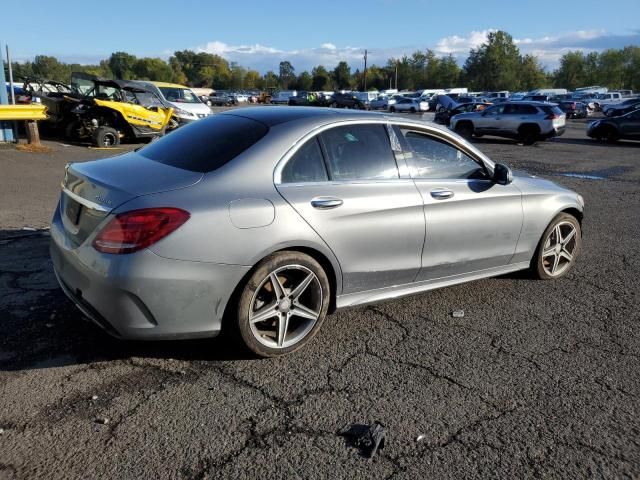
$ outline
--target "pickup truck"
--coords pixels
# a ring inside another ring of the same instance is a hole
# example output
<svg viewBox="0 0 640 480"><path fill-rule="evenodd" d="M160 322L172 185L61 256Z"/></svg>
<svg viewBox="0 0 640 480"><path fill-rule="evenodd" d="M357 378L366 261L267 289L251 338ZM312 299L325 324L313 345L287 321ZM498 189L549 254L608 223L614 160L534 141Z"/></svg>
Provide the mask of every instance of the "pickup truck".
<svg viewBox="0 0 640 480"><path fill-rule="evenodd" d="M598 95L597 97L593 99L593 104L596 110L601 110L604 105L608 105L620 103L624 100L622 93L618 92L610 92L604 93Z"/></svg>

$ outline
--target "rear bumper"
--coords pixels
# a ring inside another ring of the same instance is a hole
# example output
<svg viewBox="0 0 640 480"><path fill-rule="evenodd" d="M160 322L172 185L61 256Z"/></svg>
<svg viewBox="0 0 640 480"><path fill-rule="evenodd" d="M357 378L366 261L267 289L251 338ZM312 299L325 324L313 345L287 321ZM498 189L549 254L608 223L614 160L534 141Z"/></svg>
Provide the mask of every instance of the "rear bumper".
<svg viewBox="0 0 640 480"><path fill-rule="evenodd" d="M52 222L50 252L56 276L64 292L87 317L113 336L126 339L151 340L208 337L218 335L226 305L235 288L250 267L175 260L161 257L148 250L125 255L102 254L86 243L74 249L66 239L60 218L57 213Z"/></svg>
<svg viewBox="0 0 640 480"><path fill-rule="evenodd" d="M560 136L564 134L566 130L566 126L563 126L559 127L554 127L550 132L543 136L546 138L551 138Z"/></svg>

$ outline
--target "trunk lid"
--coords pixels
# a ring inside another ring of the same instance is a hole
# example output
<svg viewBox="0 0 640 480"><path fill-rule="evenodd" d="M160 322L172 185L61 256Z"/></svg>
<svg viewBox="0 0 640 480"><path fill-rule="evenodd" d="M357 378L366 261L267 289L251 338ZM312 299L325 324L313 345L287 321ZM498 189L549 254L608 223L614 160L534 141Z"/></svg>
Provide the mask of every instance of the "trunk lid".
<svg viewBox="0 0 640 480"><path fill-rule="evenodd" d="M195 184L203 177L202 173L180 169L151 160L133 152L119 156L90 162L69 164L65 170L60 203L60 213L67 235L76 246L84 242L109 213L124 203L139 196L187 187Z"/></svg>

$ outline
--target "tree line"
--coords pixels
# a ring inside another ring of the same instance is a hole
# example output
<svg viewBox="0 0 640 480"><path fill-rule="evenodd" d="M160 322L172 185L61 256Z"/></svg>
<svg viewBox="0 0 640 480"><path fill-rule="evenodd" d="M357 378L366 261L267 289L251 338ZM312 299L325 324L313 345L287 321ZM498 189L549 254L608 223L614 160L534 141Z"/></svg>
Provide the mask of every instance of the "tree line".
<svg viewBox="0 0 640 480"><path fill-rule="evenodd" d="M32 61L12 63L15 78L33 76L68 83L72 72L81 71L108 78L133 79L173 82L194 87L205 87L217 89L289 89L321 91L347 89L384 89L388 88L409 89L466 86L472 91L521 90L549 87L573 89L580 86L599 85L615 89L622 88L640 90L640 47L634 46L597 52L570 51L561 57L558 69L553 72L546 72L535 55L522 55L510 34L503 31L489 33L486 42L471 51L462 68L453 56L438 57L432 50L415 51L411 55L388 59L385 65L370 65L365 72L359 68L353 69L347 62L341 61L331 70L320 64L309 71L297 73L290 61L281 61L277 72L269 71L264 74L229 61L219 55L188 50L177 51L166 61L160 58L138 57L125 52L116 52L96 65L67 64L51 56L39 55Z"/></svg>

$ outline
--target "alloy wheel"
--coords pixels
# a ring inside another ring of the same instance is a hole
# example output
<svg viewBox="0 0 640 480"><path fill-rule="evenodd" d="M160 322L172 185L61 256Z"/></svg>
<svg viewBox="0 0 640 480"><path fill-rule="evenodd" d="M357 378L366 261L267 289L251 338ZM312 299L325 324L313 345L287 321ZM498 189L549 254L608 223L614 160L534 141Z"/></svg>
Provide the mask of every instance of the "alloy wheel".
<svg viewBox="0 0 640 480"><path fill-rule="evenodd" d="M315 273L305 266L299 265L286 265L273 271L261 281L252 298L249 309L249 324L251 332L257 341L268 347L278 349L288 348L302 341L311 331L318 321L322 310L323 294L321 283Z"/></svg>
<svg viewBox="0 0 640 480"><path fill-rule="evenodd" d="M567 221L557 223L549 233L545 241L542 254L542 265L544 270L547 275L554 277L562 275L570 266L573 260L576 247L576 227L571 223Z"/></svg>
<svg viewBox="0 0 640 480"><path fill-rule="evenodd" d="M104 147L110 147L115 145L116 143L116 138L114 134L110 133L105 133L103 137L103 141L102 142Z"/></svg>

